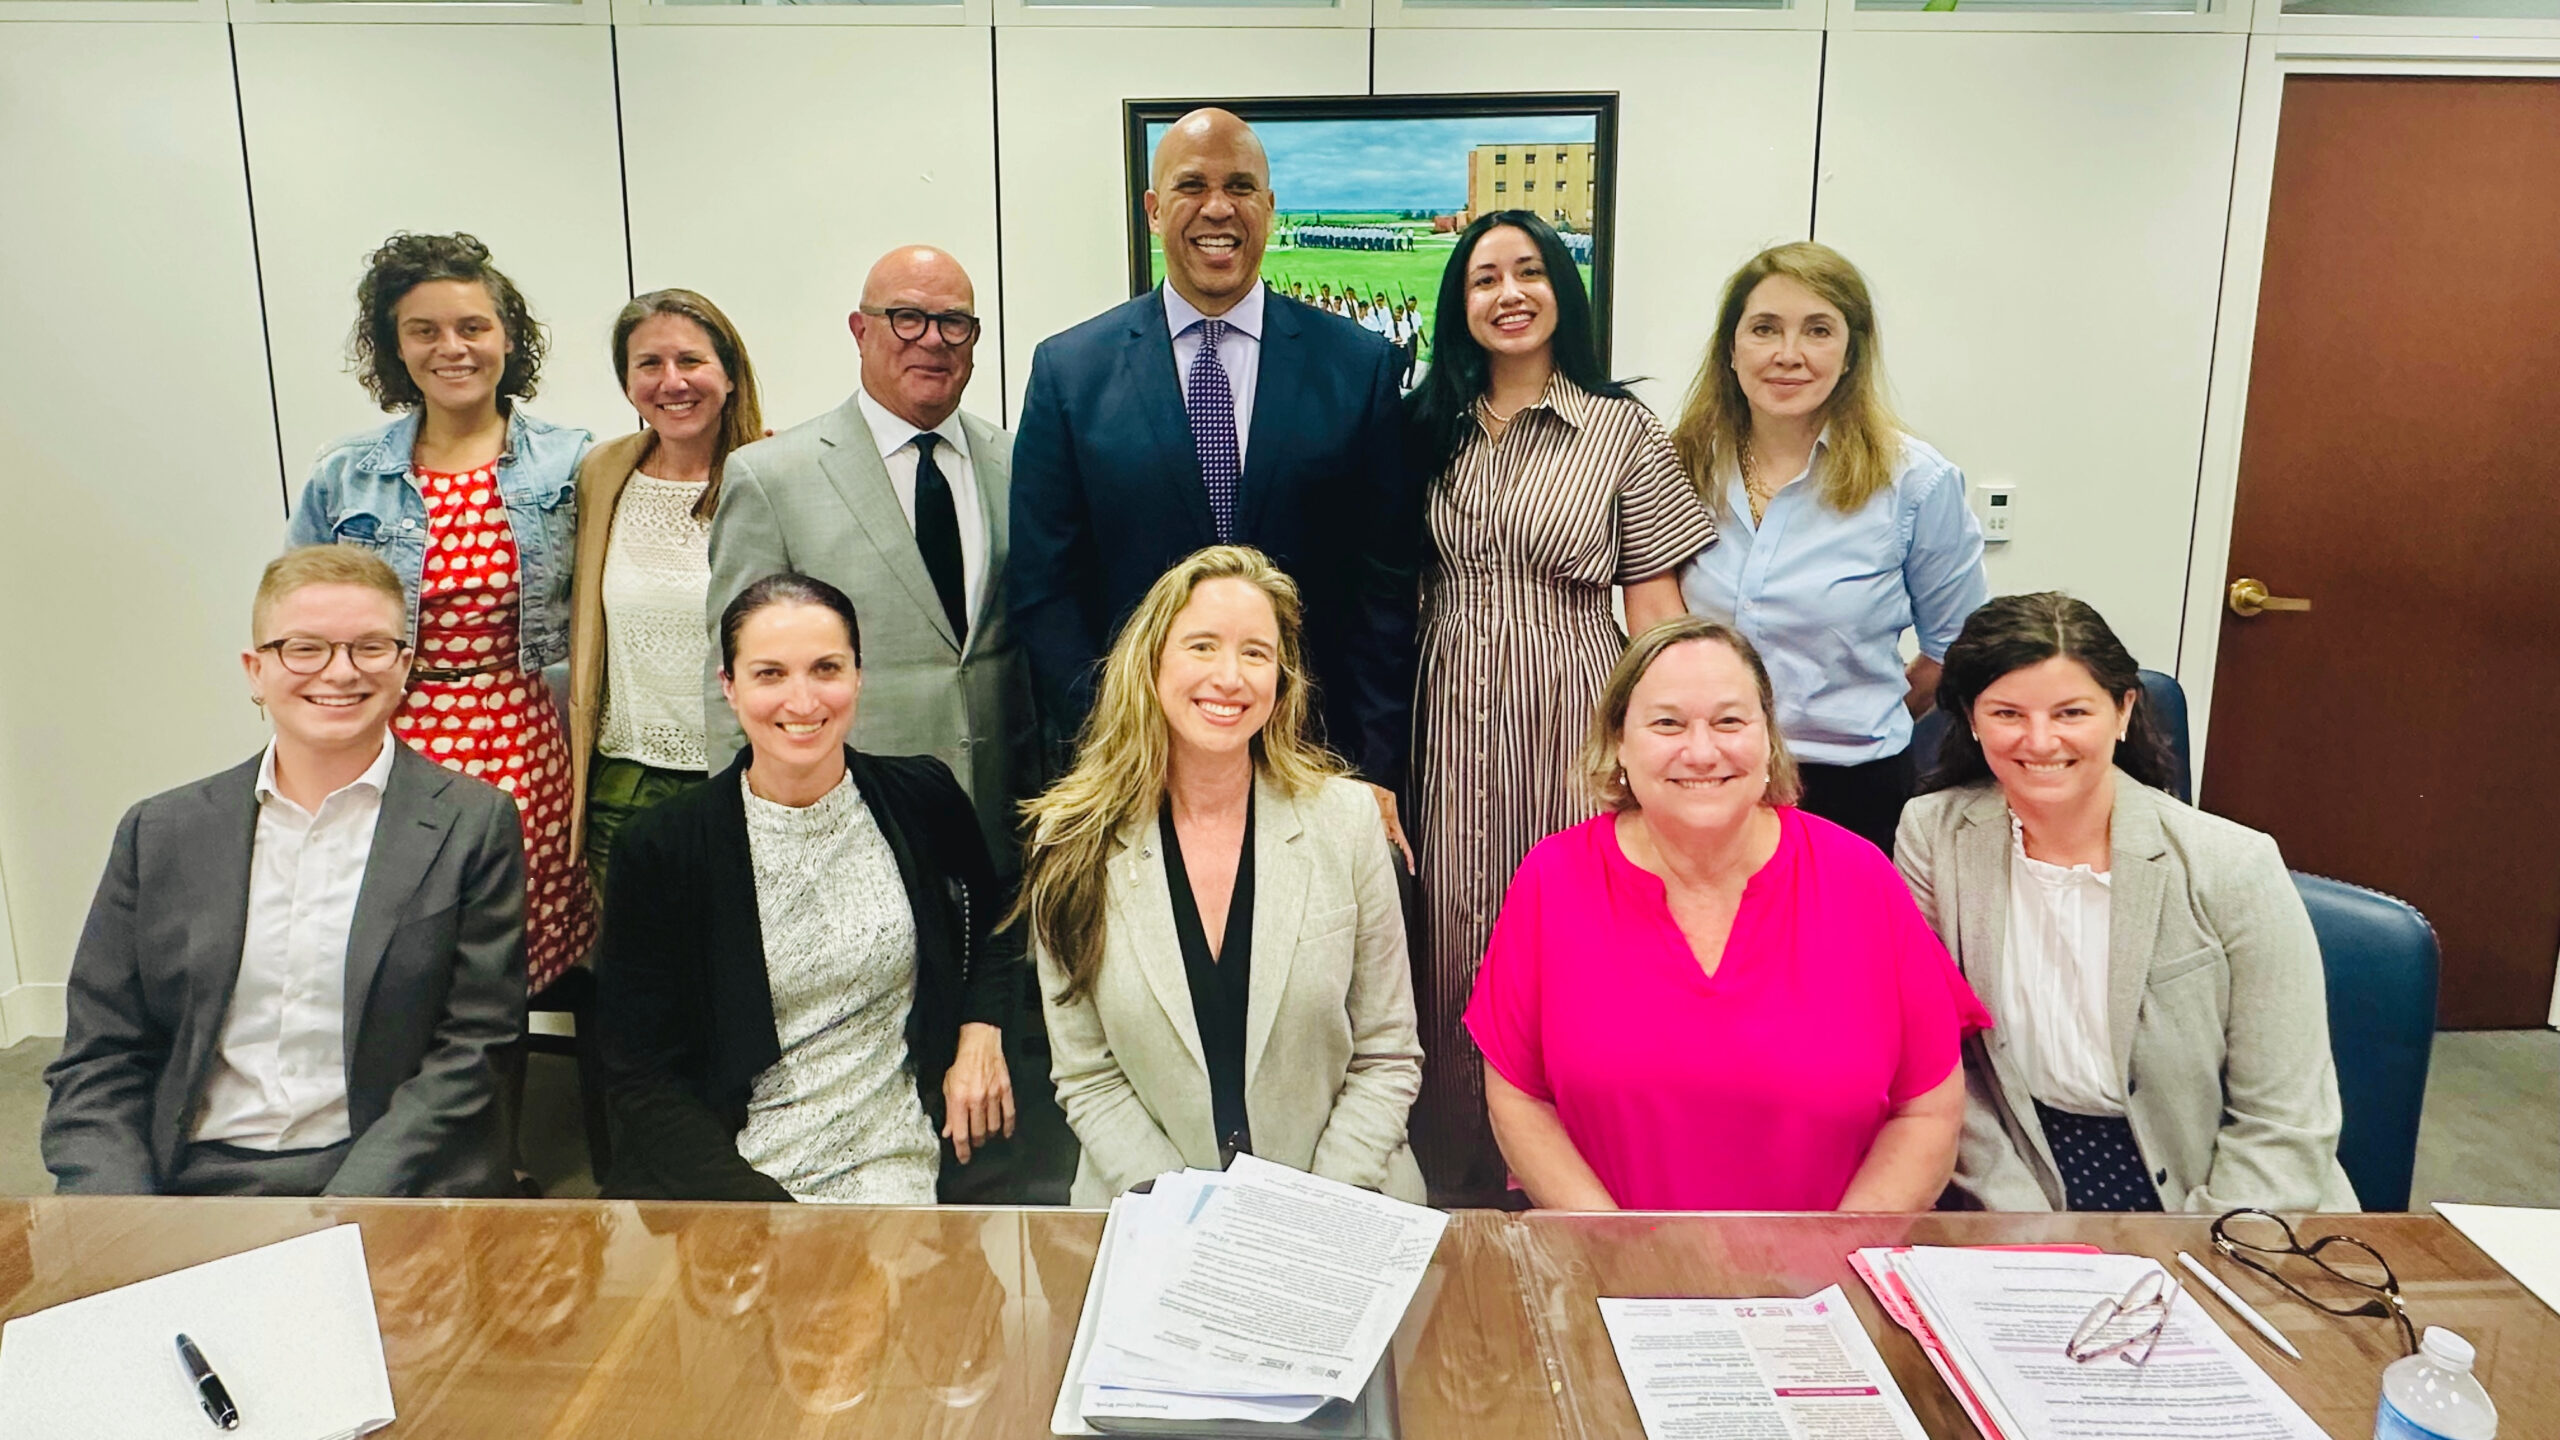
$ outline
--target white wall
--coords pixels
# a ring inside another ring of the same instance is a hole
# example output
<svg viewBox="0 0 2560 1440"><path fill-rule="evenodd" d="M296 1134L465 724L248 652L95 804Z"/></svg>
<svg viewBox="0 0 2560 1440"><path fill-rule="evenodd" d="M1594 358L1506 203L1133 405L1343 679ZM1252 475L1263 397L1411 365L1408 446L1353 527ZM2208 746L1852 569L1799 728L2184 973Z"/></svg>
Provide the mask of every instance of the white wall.
<svg viewBox="0 0 2560 1440"><path fill-rule="evenodd" d="M137 799L247 757L263 735L235 657L246 643L248 599L259 567L275 550L283 520L227 37L223 27L180 23L0 24L0 193L9 197L10 223L0 227L0 334L0 459L8 517L0 535L0 724L0 841L19 987L0 1001L7 1034L60 1030L60 988L119 813Z"/></svg>
<svg viewBox="0 0 2560 1440"><path fill-rule="evenodd" d="M756 366L768 425L780 429L839 405L856 386L858 360L846 324L871 263L892 247L923 242L949 251L970 272L986 327L978 347L979 368L963 404L989 419L1001 415L1003 334L997 291L995 146L991 33L965 27L669 26L625 27L618 46L634 279L640 291L677 284L706 293L741 330ZM601 326L574 343L605 355L607 335Z"/></svg>
<svg viewBox="0 0 2560 1440"><path fill-rule="evenodd" d="M1972 481L2015 483L2014 539L1988 560L1993 593L2065 587L2098 608L2146 665L2176 669L2247 37L2235 34L2019 34L1855 31L1832 34L1826 72L1817 235L1863 268L1877 296L1889 372L1908 424L1962 466Z"/></svg>
<svg viewBox="0 0 2560 1440"><path fill-rule="evenodd" d="M552 420L619 434L632 426L601 339L629 293L610 28L598 25L261 23L233 27L285 466L297 496L312 459L324 443L385 421L345 365L356 287L369 254L393 231L468 232L483 240L551 333L553 347L530 410Z"/></svg>
<svg viewBox="0 0 2560 1440"><path fill-rule="evenodd" d="M1019 27L997 31L998 140L1005 279L1007 415L1017 414L1037 342L1129 298L1124 216L1128 206L1122 144L1122 100L1236 94L1240 78L1252 96L1368 93L1369 31L1325 29Z"/></svg>
<svg viewBox="0 0 2560 1440"><path fill-rule="evenodd" d="M1703 352L1722 276L1765 245L1806 237L1812 209L1814 123L1822 90L1822 37L1819 32L1774 30L1550 31L1384 30L1377 35L1376 88L1381 94L1521 90L1620 91L1612 367L1617 374L1650 376L1641 393L1665 417L1673 415Z"/></svg>

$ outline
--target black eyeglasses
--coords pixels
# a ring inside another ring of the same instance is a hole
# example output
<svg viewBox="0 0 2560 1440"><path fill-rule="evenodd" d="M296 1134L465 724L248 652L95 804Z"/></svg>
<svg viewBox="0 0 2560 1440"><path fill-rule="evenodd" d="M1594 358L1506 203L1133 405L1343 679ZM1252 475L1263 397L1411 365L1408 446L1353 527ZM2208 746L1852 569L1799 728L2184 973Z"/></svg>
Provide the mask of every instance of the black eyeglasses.
<svg viewBox="0 0 2560 1440"><path fill-rule="evenodd" d="M327 670L338 650L345 649L354 668L366 674L381 674L394 666L401 655L411 648L405 640L387 636L373 636L351 641L333 641L307 636L288 636L256 646L257 651L274 653L286 670L299 675L315 675Z"/></svg>
<svg viewBox="0 0 2560 1440"><path fill-rule="evenodd" d="M2387 1316L2397 1322L2407 1354L2417 1354L2420 1345L2396 1276L2383 1256L2365 1241L2342 1234L2326 1235L2304 1245L2284 1218L2262 1209L2242 1208L2225 1213L2214 1222L2211 1232L2213 1247L2225 1257L2259 1272L2300 1300L2334 1317ZM2307 1259L2328 1277L2368 1294L2362 1301L2321 1298L2274 1270L2272 1262L2287 1257Z"/></svg>
<svg viewBox="0 0 2560 1440"><path fill-rule="evenodd" d="M913 342L923 339L929 325L935 328L946 345L957 346L969 343L979 335L982 326L979 317L962 311L931 312L911 307L876 308L864 306L861 313L886 319L893 335L904 341Z"/></svg>

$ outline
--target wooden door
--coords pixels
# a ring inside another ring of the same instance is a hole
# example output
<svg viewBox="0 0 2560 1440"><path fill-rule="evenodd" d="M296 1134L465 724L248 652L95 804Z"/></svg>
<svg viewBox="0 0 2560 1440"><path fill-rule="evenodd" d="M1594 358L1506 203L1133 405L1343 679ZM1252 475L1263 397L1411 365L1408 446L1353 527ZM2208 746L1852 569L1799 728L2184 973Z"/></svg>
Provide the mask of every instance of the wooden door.
<svg viewBox="0 0 2560 1440"><path fill-rule="evenodd" d="M2223 616L2203 798L2206 807L2275 834L2291 865L2397 894L2428 914L2444 944L2441 1022L2451 1029L2545 1024L2560 941L2560 83L2541 79L2292 77L2284 91L2228 579L2257 579L2275 596L2309 598L2312 609Z"/></svg>

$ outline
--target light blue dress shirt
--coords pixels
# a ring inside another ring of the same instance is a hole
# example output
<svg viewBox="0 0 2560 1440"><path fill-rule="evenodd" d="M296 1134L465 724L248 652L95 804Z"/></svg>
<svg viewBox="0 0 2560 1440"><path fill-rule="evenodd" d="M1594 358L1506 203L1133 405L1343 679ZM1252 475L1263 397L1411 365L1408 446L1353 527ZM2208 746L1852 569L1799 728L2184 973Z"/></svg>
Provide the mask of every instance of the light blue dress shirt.
<svg viewBox="0 0 2560 1440"><path fill-rule="evenodd" d="M1902 701L1908 688L1898 647L1903 630L1916 628L1922 654L1940 660L1970 614L1989 598L1980 527L1965 501L1963 473L1928 444L1905 435L1891 483L1856 513L1843 515L1822 502L1813 479L1829 451L1825 432L1806 471L1778 490L1755 525L1738 469L1720 476L1726 502L1718 516L1721 538L1681 570L1681 590L1690 612L1736 626L1762 654L1776 694L1780 733L1800 761L1848 766L1888 758L1908 748L1912 726Z"/></svg>
<svg viewBox="0 0 2560 1440"><path fill-rule="evenodd" d="M1234 405L1239 468L1243 465L1250 437L1266 296L1266 285L1258 280L1250 291L1218 319L1228 322L1217 355L1226 373ZM1207 318L1168 282L1161 287L1178 373L1187 394L1193 364L1202 349L1203 339L1200 322Z"/></svg>

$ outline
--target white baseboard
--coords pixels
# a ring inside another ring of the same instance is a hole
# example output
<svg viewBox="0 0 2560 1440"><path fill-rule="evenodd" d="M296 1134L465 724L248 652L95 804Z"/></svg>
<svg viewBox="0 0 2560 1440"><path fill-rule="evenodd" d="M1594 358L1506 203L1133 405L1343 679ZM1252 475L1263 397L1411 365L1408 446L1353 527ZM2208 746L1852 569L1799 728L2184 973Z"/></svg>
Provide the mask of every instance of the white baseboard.
<svg viewBox="0 0 2560 1440"><path fill-rule="evenodd" d="M66 987L63 983L18 984L0 995L0 1047L13 1045L24 1039L37 1036L60 1037L66 1032Z"/></svg>

